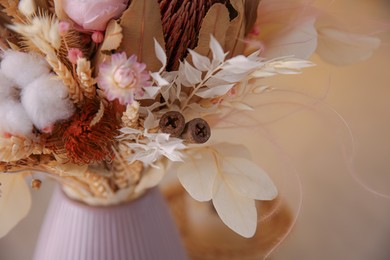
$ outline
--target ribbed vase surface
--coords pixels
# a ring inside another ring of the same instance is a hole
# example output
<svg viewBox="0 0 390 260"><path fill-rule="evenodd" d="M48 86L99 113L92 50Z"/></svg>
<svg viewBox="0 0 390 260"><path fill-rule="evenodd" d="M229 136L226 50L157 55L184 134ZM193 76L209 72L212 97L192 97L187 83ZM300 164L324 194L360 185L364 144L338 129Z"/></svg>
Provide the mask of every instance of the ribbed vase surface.
<svg viewBox="0 0 390 260"><path fill-rule="evenodd" d="M177 230L166 203L159 190L154 188L141 197L134 201L116 206L102 207L90 206L71 200L58 189L54 194L44 221L33 260L153 260L157 259L178 260L187 258Z"/></svg>

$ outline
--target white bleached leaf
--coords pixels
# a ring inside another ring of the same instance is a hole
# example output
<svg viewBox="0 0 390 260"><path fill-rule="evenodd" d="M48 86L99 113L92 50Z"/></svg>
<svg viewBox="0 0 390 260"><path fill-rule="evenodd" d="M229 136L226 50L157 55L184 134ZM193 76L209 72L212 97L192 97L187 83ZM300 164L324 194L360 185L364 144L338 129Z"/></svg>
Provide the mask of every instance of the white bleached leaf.
<svg viewBox="0 0 390 260"><path fill-rule="evenodd" d="M259 70L257 70L255 71L250 75L256 78L270 77L276 75L277 73L273 71Z"/></svg>
<svg viewBox="0 0 390 260"><path fill-rule="evenodd" d="M185 163L180 164L177 168L177 174L180 181L183 186L191 196L195 199L199 201L209 201L212 197L212 192L214 180L217 174L217 167L215 159L213 155L210 151L206 150L193 156L191 155L187 157Z"/></svg>
<svg viewBox="0 0 390 260"><path fill-rule="evenodd" d="M148 110L148 115L145 120L144 123L145 130L146 129L151 129L157 127L158 123L158 120L156 120L152 112Z"/></svg>
<svg viewBox="0 0 390 260"><path fill-rule="evenodd" d="M169 85L169 82L160 75L160 73L155 72L150 74L151 76L156 82L159 86L164 86Z"/></svg>
<svg viewBox="0 0 390 260"><path fill-rule="evenodd" d="M338 65L346 65L365 60L371 56L374 50L380 46L380 39L371 36L365 35L346 32L340 30L335 28L329 27L318 28L319 40L318 47L316 51L321 57L321 58L330 63Z"/></svg>
<svg viewBox="0 0 390 260"><path fill-rule="evenodd" d="M208 57L201 55L196 52L192 50L188 50L191 55L193 64L194 64L195 68L196 68L201 71L206 71L210 69L211 65L211 63Z"/></svg>
<svg viewBox="0 0 390 260"><path fill-rule="evenodd" d="M0 174L0 238L4 236L25 217L28 213L30 209L31 205L31 195L28 186L25 181L21 174Z"/></svg>
<svg viewBox="0 0 390 260"><path fill-rule="evenodd" d="M213 54L213 60L220 62L224 61L226 54L225 54L223 49L219 43L214 37L215 36L210 35L210 48Z"/></svg>
<svg viewBox="0 0 390 260"><path fill-rule="evenodd" d="M248 73L232 73L228 71L224 70L222 70L218 72L207 81L207 84L208 86L221 84L226 83L236 83L248 76Z"/></svg>
<svg viewBox="0 0 390 260"><path fill-rule="evenodd" d="M155 52L156 56L158 59L162 64L162 66L159 72L161 72L165 69L167 60L166 54L164 50L155 38L154 37Z"/></svg>
<svg viewBox="0 0 390 260"><path fill-rule="evenodd" d="M231 188L238 192L242 196L253 199L260 200L270 200L274 199L277 195L277 190L271 179L268 176L266 172L257 165L248 159L236 157L224 157L222 163L222 170L224 174L224 178Z"/></svg>
<svg viewBox="0 0 390 260"><path fill-rule="evenodd" d="M257 212L254 200L249 198L244 197L230 187L228 183L226 183L223 177L218 174L214 182L213 191L213 204L218 214L223 222L230 228L242 236L247 238L251 237L255 234L257 225Z"/></svg>
<svg viewBox="0 0 390 260"><path fill-rule="evenodd" d="M157 186L165 175L166 167L166 163L163 162L166 160L159 160L155 165L155 167L150 167L149 169L145 169L141 179L135 189L135 193L138 193L143 191L143 190L151 188Z"/></svg>
<svg viewBox="0 0 390 260"><path fill-rule="evenodd" d="M238 55L228 60L224 66L223 65L223 69L230 72L231 73L237 74L242 73L246 73L262 65L264 63L249 60L248 58L242 55Z"/></svg>
<svg viewBox="0 0 390 260"><path fill-rule="evenodd" d="M186 61L184 61L184 72L187 80L190 84L194 85L198 84L201 80L202 72L195 68L190 64Z"/></svg>
<svg viewBox="0 0 390 260"><path fill-rule="evenodd" d="M122 33L122 28L119 23L115 20L111 20L108 24L106 29L105 34L104 40L100 48L101 51L109 51L118 49L122 41L123 36Z"/></svg>
<svg viewBox="0 0 390 260"><path fill-rule="evenodd" d="M228 85L223 85L217 86L210 88L203 89L197 92L196 93L197 96L204 98L213 98L225 95L235 84L226 84Z"/></svg>
<svg viewBox="0 0 390 260"><path fill-rule="evenodd" d="M155 98L156 96L159 92L161 88L159 87L148 87L144 88L144 90L145 91L147 95L145 95L145 98Z"/></svg>

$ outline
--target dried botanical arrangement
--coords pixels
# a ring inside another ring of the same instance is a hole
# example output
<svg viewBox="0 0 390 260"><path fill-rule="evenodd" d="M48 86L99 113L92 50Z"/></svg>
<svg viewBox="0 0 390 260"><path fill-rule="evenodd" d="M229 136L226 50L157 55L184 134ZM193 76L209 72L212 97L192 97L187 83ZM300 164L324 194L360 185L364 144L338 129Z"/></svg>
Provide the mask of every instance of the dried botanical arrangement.
<svg viewBox="0 0 390 260"><path fill-rule="evenodd" d="M282 53L271 58L263 58L263 47L257 39L260 34L256 30L261 19L257 16L260 0L191 0L177 1L155 0L70 1L64 0L27 0L19 1L1 0L2 11L0 31L1 35L0 94L0 163L3 197L12 181L27 194L23 176L33 176L33 187L39 187L41 181L34 177L36 172L44 172L58 180L68 196L92 205L108 205L122 203L139 197L149 188L156 186L167 173L176 172L182 185L193 198L199 201L211 201L224 223L244 237L252 237L256 230L257 216L255 200L273 200L277 195L277 190L272 181L260 167L251 161L249 151L242 145L227 143L216 143L209 139L217 122L233 110L253 110L246 100L249 95L261 95L268 87L261 85L261 79L280 74L295 74L312 65L309 61ZM366 48L370 50L377 44L373 42ZM305 24L313 25L312 20L306 19ZM2 234L10 229L4 228Z"/></svg>

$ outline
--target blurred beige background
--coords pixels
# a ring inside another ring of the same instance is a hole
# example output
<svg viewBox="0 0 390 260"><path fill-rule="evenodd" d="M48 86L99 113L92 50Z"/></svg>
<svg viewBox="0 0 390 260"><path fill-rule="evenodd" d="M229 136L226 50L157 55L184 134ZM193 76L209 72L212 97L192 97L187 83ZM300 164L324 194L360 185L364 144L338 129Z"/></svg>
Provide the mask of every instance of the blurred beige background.
<svg viewBox="0 0 390 260"><path fill-rule="evenodd" d="M302 207L296 224L288 238L271 255L270 259L308 259L385 260L390 259L390 200L367 190L369 189L390 196L390 32L379 34L383 41L382 46L370 60L348 67L336 67L325 64L318 58L314 60L319 66L307 70L301 75L289 77L281 77L274 85L281 88L295 91L319 98L328 93L321 104L315 105L308 105L306 109L300 110L283 119L268 124L263 128L268 130L279 144L284 154L288 155L292 166L290 179L296 172L302 187ZM44 183L40 191L33 191L33 208L29 215L8 235L0 241L0 260L27 260L31 258L35 243L53 185L49 180ZM348 10L361 18L362 23L373 20L383 21L383 26L390 28L390 2L386 0L326 0L317 2L333 11ZM363 188L352 176L352 170L347 160L350 150L345 157L342 151L342 141L348 140L345 129L335 113L331 112L328 105L344 117L354 135L356 151L355 160L351 162L355 169L357 178L369 188ZM260 142L252 145L257 152L253 155L277 179L283 177L276 168L278 161L274 154L267 154L266 149L257 146ZM294 190L284 192L287 201L292 200L291 207L297 209ZM225 131L226 135L237 141L237 135L232 135L230 131ZM270 112L269 108L260 113Z"/></svg>

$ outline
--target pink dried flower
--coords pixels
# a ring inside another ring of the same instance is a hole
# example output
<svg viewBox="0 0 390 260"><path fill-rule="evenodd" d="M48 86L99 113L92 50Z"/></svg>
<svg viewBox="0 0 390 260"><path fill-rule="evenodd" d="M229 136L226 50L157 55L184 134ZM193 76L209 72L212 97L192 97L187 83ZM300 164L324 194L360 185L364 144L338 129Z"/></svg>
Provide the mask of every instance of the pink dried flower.
<svg viewBox="0 0 390 260"><path fill-rule="evenodd" d="M68 55L67 57L72 64L77 64L77 59L83 57L83 54L81 50L76 48L72 48L68 50Z"/></svg>
<svg viewBox="0 0 390 260"><path fill-rule="evenodd" d="M63 9L68 16L77 24L86 30L99 31L104 31L109 20L115 18L119 18L123 12L126 8L129 0L62 0Z"/></svg>
<svg viewBox="0 0 390 260"><path fill-rule="evenodd" d="M133 54L128 60L124 52L111 55L111 61L105 61L100 66L98 81L99 87L103 89L107 97L111 101L118 98L119 103L123 105L132 103L136 94L143 94L143 87L151 86L149 81L150 77L147 71L145 71L146 65L142 63L137 62L137 57Z"/></svg>

